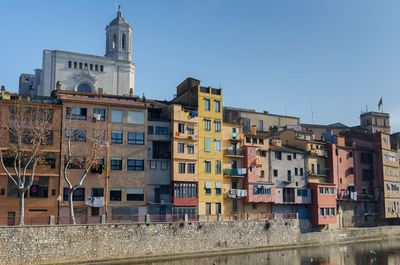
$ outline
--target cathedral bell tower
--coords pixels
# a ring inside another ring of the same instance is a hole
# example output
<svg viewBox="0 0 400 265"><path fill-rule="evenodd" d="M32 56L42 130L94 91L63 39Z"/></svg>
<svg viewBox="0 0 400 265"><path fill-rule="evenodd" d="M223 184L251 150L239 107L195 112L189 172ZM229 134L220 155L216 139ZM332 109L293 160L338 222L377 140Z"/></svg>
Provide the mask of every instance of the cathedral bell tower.
<svg viewBox="0 0 400 265"><path fill-rule="evenodd" d="M131 62L132 60L131 56L132 46L132 29L128 22L122 17L120 6L116 18L112 20L106 28L106 52L105 56L118 60Z"/></svg>

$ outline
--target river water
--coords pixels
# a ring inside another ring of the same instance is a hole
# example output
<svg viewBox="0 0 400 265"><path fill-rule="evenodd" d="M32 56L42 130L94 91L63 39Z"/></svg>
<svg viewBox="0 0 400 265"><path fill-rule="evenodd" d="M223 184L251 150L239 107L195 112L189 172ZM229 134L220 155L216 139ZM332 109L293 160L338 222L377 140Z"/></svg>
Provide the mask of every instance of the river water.
<svg viewBox="0 0 400 265"><path fill-rule="evenodd" d="M141 263L139 264L154 265L230 265L236 264L255 265L263 264L266 265L400 265L400 238L399 241L390 241L335 245L314 247L300 248L292 250L285 250L266 252L267 251L255 253L221 256L198 258L176 260L172 261L154 262Z"/></svg>

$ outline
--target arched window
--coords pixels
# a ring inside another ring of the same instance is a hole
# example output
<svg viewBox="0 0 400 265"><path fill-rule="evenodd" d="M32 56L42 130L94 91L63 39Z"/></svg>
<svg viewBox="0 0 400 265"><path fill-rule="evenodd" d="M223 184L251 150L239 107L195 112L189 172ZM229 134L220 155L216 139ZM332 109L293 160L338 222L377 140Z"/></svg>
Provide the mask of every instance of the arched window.
<svg viewBox="0 0 400 265"><path fill-rule="evenodd" d="M126 51L126 35L124 32L122 35L122 50L125 51Z"/></svg>
<svg viewBox="0 0 400 265"><path fill-rule="evenodd" d="M117 37L115 33L113 36L112 48L115 49L116 49L117 45Z"/></svg>
<svg viewBox="0 0 400 265"><path fill-rule="evenodd" d="M85 83L81 83L77 88L77 91L80 92L91 93L92 91L92 90L91 86Z"/></svg>

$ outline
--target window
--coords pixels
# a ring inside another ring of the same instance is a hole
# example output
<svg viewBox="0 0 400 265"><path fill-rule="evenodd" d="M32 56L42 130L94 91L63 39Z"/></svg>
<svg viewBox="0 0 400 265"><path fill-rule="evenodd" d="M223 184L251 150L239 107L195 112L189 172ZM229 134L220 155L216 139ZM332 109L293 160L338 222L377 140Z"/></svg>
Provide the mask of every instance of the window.
<svg viewBox="0 0 400 265"><path fill-rule="evenodd" d="M185 133L185 124L183 123L178 123L178 132L181 133Z"/></svg>
<svg viewBox="0 0 400 265"><path fill-rule="evenodd" d="M188 163L188 173L191 174L195 174L195 164L193 163Z"/></svg>
<svg viewBox="0 0 400 265"><path fill-rule="evenodd" d="M331 208L331 215L335 215L335 208Z"/></svg>
<svg viewBox="0 0 400 265"><path fill-rule="evenodd" d="M93 114L97 114L100 115L100 119L98 120L103 121L105 121L106 111L105 109L94 108L93 110Z"/></svg>
<svg viewBox="0 0 400 265"><path fill-rule="evenodd" d="M76 120L86 120L87 118L87 108L73 107L66 107L66 117L67 119Z"/></svg>
<svg viewBox="0 0 400 265"><path fill-rule="evenodd" d="M154 133L154 127L152 126L148 126L148 133L149 135L153 135Z"/></svg>
<svg viewBox="0 0 400 265"><path fill-rule="evenodd" d="M68 68L71 68L72 66L72 62L70 61L68 61Z"/></svg>
<svg viewBox="0 0 400 265"><path fill-rule="evenodd" d="M280 151L276 151L274 152L275 154L275 159L280 160L282 159L282 153Z"/></svg>
<svg viewBox="0 0 400 265"><path fill-rule="evenodd" d="M121 201L122 196L122 192L121 189L115 189L111 188L110 191L110 201Z"/></svg>
<svg viewBox="0 0 400 265"><path fill-rule="evenodd" d="M256 195L271 195L271 188L265 185L253 184L253 194Z"/></svg>
<svg viewBox="0 0 400 265"><path fill-rule="evenodd" d="M85 197L85 188L77 188L74 192L72 197L73 201L84 201ZM63 193L63 200L66 201L69 199L69 188L64 188Z"/></svg>
<svg viewBox="0 0 400 265"><path fill-rule="evenodd" d="M287 175L288 181L292 181L292 179L291 170L287 170Z"/></svg>
<svg viewBox="0 0 400 265"><path fill-rule="evenodd" d="M326 215L324 213L324 208L320 208L320 215L322 216Z"/></svg>
<svg viewBox="0 0 400 265"><path fill-rule="evenodd" d="M122 144L123 142L123 135L122 131L112 131L111 136L111 140L112 144Z"/></svg>
<svg viewBox="0 0 400 265"><path fill-rule="evenodd" d="M187 131L189 132L186 132L190 135L193 135L194 133L194 128L193 124L189 124L187 127Z"/></svg>
<svg viewBox="0 0 400 265"><path fill-rule="evenodd" d="M219 140L215 140L215 151L217 152L221 152L221 141Z"/></svg>
<svg viewBox="0 0 400 265"><path fill-rule="evenodd" d="M276 169L273 170L273 175L274 177L278 177L278 170Z"/></svg>
<svg viewBox="0 0 400 265"><path fill-rule="evenodd" d="M260 131L264 131L264 125L263 120L259 120L258 122L258 126L257 130Z"/></svg>
<svg viewBox="0 0 400 265"><path fill-rule="evenodd" d="M145 137L143 132L128 132L128 144L144 145L145 141Z"/></svg>
<svg viewBox="0 0 400 265"><path fill-rule="evenodd" d="M215 132L221 132L221 121L217 120L214 121L215 127Z"/></svg>
<svg viewBox="0 0 400 265"><path fill-rule="evenodd" d="M70 129L66 129L66 133L65 131L67 137L70 137L71 141L74 142L86 142L86 132L85 130L69 128Z"/></svg>
<svg viewBox="0 0 400 265"><path fill-rule="evenodd" d="M219 113L220 111L221 113L221 102L216 100L214 101L215 105L215 112Z"/></svg>
<svg viewBox="0 0 400 265"><path fill-rule="evenodd" d="M205 137L204 140L204 152L211 152L211 138Z"/></svg>
<svg viewBox="0 0 400 265"><path fill-rule="evenodd" d="M185 145L184 143L178 143L178 153L184 153Z"/></svg>
<svg viewBox="0 0 400 265"><path fill-rule="evenodd" d="M30 188L29 193L29 197L34 198L48 198L48 191L49 181L49 177L36 177L33 181L33 183Z"/></svg>
<svg viewBox="0 0 400 265"><path fill-rule="evenodd" d="M98 71L98 65L96 63L95 67L95 71Z"/></svg>
<svg viewBox="0 0 400 265"><path fill-rule="evenodd" d="M335 188L330 188L330 192L331 194L335 194L334 189Z"/></svg>
<svg viewBox="0 0 400 265"><path fill-rule="evenodd" d="M99 216L100 214L100 208L96 207L91 207L91 216Z"/></svg>
<svg viewBox="0 0 400 265"><path fill-rule="evenodd" d="M122 123L123 121L123 111L119 110L112 110L111 117L112 122L115 123Z"/></svg>
<svg viewBox="0 0 400 265"><path fill-rule="evenodd" d="M298 176L298 168L295 168L294 171L295 176Z"/></svg>
<svg viewBox="0 0 400 265"><path fill-rule="evenodd" d="M222 193L222 183L218 182L215 183L216 195L221 195Z"/></svg>
<svg viewBox="0 0 400 265"><path fill-rule="evenodd" d="M204 130L207 131L211 131L211 120L207 119L204 119Z"/></svg>
<svg viewBox="0 0 400 265"><path fill-rule="evenodd" d="M179 163L178 166L179 173L183 174L184 172L185 174L186 164L184 163Z"/></svg>
<svg viewBox="0 0 400 265"><path fill-rule="evenodd" d="M217 160L215 164L215 174L221 174L222 170L221 165L221 161Z"/></svg>
<svg viewBox="0 0 400 265"><path fill-rule="evenodd" d="M156 169L157 167L157 161L153 160L150 160L150 169Z"/></svg>
<svg viewBox="0 0 400 265"><path fill-rule="evenodd" d="M142 188L128 188L127 191L127 201L144 201L144 189Z"/></svg>
<svg viewBox="0 0 400 265"><path fill-rule="evenodd" d="M111 170L122 170L122 159L120 158L111 158Z"/></svg>
<svg viewBox="0 0 400 265"><path fill-rule="evenodd" d="M188 148L188 154L194 154L194 147L195 149L194 145L189 145L187 146Z"/></svg>
<svg viewBox="0 0 400 265"><path fill-rule="evenodd" d="M93 64L90 64L90 71L93 71Z"/></svg>
<svg viewBox="0 0 400 265"><path fill-rule="evenodd" d="M363 169L362 174L362 179L365 180L372 180L374 178L373 171L370 169Z"/></svg>
<svg viewBox="0 0 400 265"><path fill-rule="evenodd" d="M221 204L222 203L216 203L215 207L216 205L215 213L217 214L221 214L222 209Z"/></svg>
<svg viewBox="0 0 400 265"><path fill-rule="evenodd" d="M306 189L302 190L298 189L300 190L297 190L297 196L306 197L308 196L308 191Z"/></svg>
<svg viewBox="0 0 400 265"><path fill-rule="evenodd" d="M300 176L303 176L304 175L303 168L300 168Z"/></svg>
<svg viewBox="0 0 400 265"><path fill-rule="evenodd" d="M104 195L104 189L102 188L92 188L91 192L91 196L94 197L103 197Z"/></svg>
<svg viewBox="0 0 400 265"><path fill-rule="evenodd" d="M83 66L82 62L79 62L79 69L82 69L83 67Z"/></svg>
<svg viewBox="0 0 400 265"><path fill-rule="evenodd" d="M103 72L104 72L104 66L102 65L100 65L100 71Z"/></svg>
<svg viewBox="0 0 400 265"><path fill-rule="evenodd" d="M144 112L130 111L128 111L127 114L127 121L128 123L139 124L144 124Z"/></svg>
<svg viewBox="0 0 400 265"><path fill-rule="evenodd" d="M211 215L211 203L206 203L206 215Z"/></svg>
<svg viewBox="0 0 400 265"><path fill-rule="evenodd" d="M297 158L297 154L295 153L293 153L293 159L296 159Z"/></svg>
<svg viewBox="0 0 400 265"><path fill-rule="evenodd" d="M164 127L156 126L155 133L157 135L168 135L169 133L168 127Z"/></svg>
<svg viewBox="0 0 400 265"><path fill-rule="evenodd" d="M210 111L210 99L205 99L203 100L204 104L204 110L206 111Z"/></svg>
<svg viewBox="0 0 400 265"><path fill-rule="evenodd" d="M207 173L211 173L211 161L205 161L205 172Z"/></svg>
<svg viewBox="0 0 400 265"><path fill-rule="evenodd" d="M366 164L371 164L372 162L372 154L370 153L362 152L360 155L360 157L361 163Z"/></svg>
<svg viewBox="0 0 400 265"><path fill-rule="evenodd" d="M191 183L177 182L179 183L174 183L174 197L181 198L196 198L197 196L197 184L195 183Z"/></svg>
<svg viewBox="0 0 400 265"><path fill-rule="evenodd" d="M124 32L122 35L122 39L121 44L123 52L124 51L126 51L126 35Z"/></svg>
<svg viewBox="0 0 400 265"><path fill-rule="evenodd" d="M168 162L166 161L162 161L161 164L161 169L163 170L167 170L168 166Z"/></svg>
<svg viewBox="0 0 400 265"><path fill-rule="evenodd" d="M319 188L319 193L322 194L324 193L324 191L322 187Z"/></svg>
<svg viewBox="0 0 400 265"><path fill-rule="evenodd" d="M127 170L130 171L144 171L144 160L142 159L128 159L127 162Z"/></svg>
<svg viewBox="0 0 400 265"><path fill-rule="evenodd" d="M291 155L287 155L287 160L290 160L288 161L292 160L292 156Z"/></svg>
<svg viewBox="0 0 400 265"><path fill-rule="evenodd" d="M206 195L210 195L211 193L212 183L208 181L206 182L205 183L205 191Z"/></svg>

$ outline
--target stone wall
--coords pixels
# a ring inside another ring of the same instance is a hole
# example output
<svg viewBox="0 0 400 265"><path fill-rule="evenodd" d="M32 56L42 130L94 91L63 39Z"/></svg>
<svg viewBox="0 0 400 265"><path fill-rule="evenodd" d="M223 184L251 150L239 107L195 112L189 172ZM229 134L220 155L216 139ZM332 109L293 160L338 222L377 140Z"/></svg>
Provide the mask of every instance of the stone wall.
<svg viewBox="0 0 400 265"><path fill-rule="evenodd" d="M329 231L317 233L300 233L298 220L276 220L267 222L263 221L210 222L188 223L140 224L92 225L60 226L24 227L6 227L0 228L0 264L37 264L53 262L74 262L86 260L114 259L150 255L180 254L194 252L206 252L231 248L247 248L263 247L271 245L282 245L290 243L302 243L315 241L328 242L336 242L341 239L382 235L387 234L400 234L400 227L391 227L368 229L355 229L343 231Z"/></svg>

